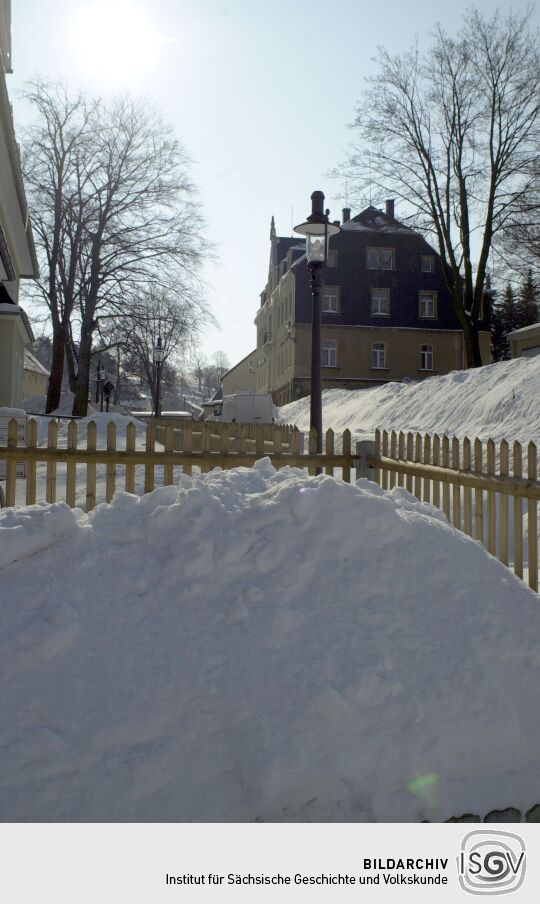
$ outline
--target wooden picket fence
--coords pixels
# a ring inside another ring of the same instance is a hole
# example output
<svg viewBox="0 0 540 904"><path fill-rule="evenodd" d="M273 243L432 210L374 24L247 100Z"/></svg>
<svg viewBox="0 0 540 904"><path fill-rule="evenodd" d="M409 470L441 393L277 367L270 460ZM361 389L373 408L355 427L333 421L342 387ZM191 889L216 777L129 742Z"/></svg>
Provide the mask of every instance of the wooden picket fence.
<svg viewBox="0 0 540 904"><path fill-rule="evenodd" d="M252 425L191 422L176 430L171 424L163 428L163 445L156 440L156 424L150 421L145 427L144 449L137 448L136 423L129 422L124 437L118 437L115 421L107 423L105 445L99 448L97 422L88 421L84 437L78 420L70 420L67 426L67 441L65 447L59 447L58 423L52 418L48 425L47 446L37 444L37 422L31 418L27 422L25 445L17 444L17 422L13 419L9 422L7 446L0 446L0 461L6 460L5 505L65 502L72 507L79 505L89 511L100 501L110 502L117 488L133 494L136 490L136 466L144 466L143 492L150 492L158 485L172 485L180 472L192 475L194 467L203 473L216 468L228 469L241 466L250 467L263 456L269 456L276 468L287 466L305 468L311 473L339 474L345 481L350 482L353 463L350 431L346 430L339 441L332 430L327 431L324 453L316 454L316 431L309 434L308 452L304 451L303 433L295 427L287 425ZM104 492L99 499L97 469L101 465L105 472ZM39 482L39 464L45 464L45 472ZM162 468L162 481L156 473L156 468ZM24 476L17 477L24 463ZM19 489L24 481L25 493Z"/></svg>
<svg viewBox="0 0 540 904"><path fill-rule="evenodd" d="M523 580L526 553L527 577L529 587L538 592L538 540L537 503L540 498L540 485L538 481L537 446L531 442L525 447L517 441L510 446L504 439L497 446L493 439L482 440L415 433L376 431L375 452L369 463L375 470L375 478L384 490L401 485L421 500L440 508L455 527L478 540L506 566L512 566L515 574ZM527 535L525 548L523 523L526 514Z"/></svg>

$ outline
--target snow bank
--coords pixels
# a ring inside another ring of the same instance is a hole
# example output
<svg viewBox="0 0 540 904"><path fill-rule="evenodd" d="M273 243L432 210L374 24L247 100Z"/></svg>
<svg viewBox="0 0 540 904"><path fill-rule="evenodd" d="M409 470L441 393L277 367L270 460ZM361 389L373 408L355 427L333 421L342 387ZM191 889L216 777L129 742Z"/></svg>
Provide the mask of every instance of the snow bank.
<svg viewBox="0 0 540 904"><path fill-rule="evenodd" d="M430 378L415 384L391 383L373 389L352 391L342 390L326 390L323 394L323 422L325 431L330 427L341 433L347 427L357 436L372 432L377 428L476 437L540 442L540 357L529 359L517 359L470 370L452 372L443 376ZM302 430L309 430L309 397L282 407L278 416L279 422L295 424Z"/></svg>
<svg viewBox="0 0 540 904"><path fill-rule="evenodd" d="M0 570L0 679L3 689L0 705L0 806L3 820L56 821L347 821L444 819L467 811L484 813L510 804L525 810L538 800L540 785L539 743L540 613L537 598L477 544L448 525L442 515L399 489L387 494L365 480L352 487L328 477L310 477L289 468L276 473L267 459L255 467L182 478L180 488L161 488L141 498L122 493L87 516L75 509L65 540ZM0 550L12 529L18 532L17 548L35 552L34 539L48 517L47 537L63 529L63 506L25 508L0 522Z"/></svg>

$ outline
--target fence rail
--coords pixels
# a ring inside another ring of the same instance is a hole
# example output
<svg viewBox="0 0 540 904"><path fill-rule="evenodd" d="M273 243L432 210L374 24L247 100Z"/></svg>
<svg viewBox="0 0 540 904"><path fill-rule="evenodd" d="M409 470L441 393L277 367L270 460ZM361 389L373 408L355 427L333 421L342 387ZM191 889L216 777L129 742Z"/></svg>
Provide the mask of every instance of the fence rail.
<svg viewBox="0 0 540 904"><path fill-rule="evenodd" d="M54 420L49 421L46 446L38 445L36 420L28 419L25 444L17 434L17 422L12 418L8 428L7 446L0 446L0 461L6 461L5 505L34 504L44 496L44 501L53 503L62 498L72 507L82 504L88 512L102 499L110 503L116 490L151 492L157 485L172 485L175 480L175 468L190 475L195 467L203 473L217 467L225 469L252 465L263 456L269 456L276 468L288 466L306 468L311 475L322 471L332 475L338 470L345 481L350 482L353 463L350 431L346 430L338 443L332 429L325 432L326 452L317 454L316 431L310 432L308 452L304 451L303 433L290 425L185 424L179 429L170 425L161 429L152 422L148 423L138 441L135 422L129 422L124 436L119 437L115 421L108 422L105 436L98 437L97 423L93 421L87 422L85 436L77 420L69 421L64 445L60 445L58 425ZM163 468L161 481L156 474L156 468ZM25 466L19 478L16 472L21 464ZM136 466L143 466L144 474L137 474ZM340 444L342 449L340 453L334 451Z"/></svg>
<svg viewBox="0 0 540 904"><path fill-rule="evenodd" d="M510 446L506 439L497 444L491 438L484 443L478 438L473 439L378 430L375 436L374 453L369 460L376 481L385 489L403 486L419 499L440 508L455 527L478 540L505 565L513 567L514 573L523 580L525 571L529 587L538 592L538 536L537 503L540 498L540 484L538 480L537 447L532 441L525 446L516 441Z"/></svg>

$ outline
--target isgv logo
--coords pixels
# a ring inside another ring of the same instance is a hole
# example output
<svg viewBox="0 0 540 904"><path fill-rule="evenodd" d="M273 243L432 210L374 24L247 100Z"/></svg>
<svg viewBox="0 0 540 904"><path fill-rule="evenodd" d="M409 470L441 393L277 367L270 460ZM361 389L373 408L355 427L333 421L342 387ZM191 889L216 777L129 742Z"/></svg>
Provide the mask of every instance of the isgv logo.
<svg viewBox="0 0 540 904"><path fill-rule="evenodd" d="M463 890L471 894L484 895L504 894L514 891L521 886L525 878L526 860L525 844L519 836L512 833L483 830L468 833L463 840L457 861L460 884Z"/></svg>

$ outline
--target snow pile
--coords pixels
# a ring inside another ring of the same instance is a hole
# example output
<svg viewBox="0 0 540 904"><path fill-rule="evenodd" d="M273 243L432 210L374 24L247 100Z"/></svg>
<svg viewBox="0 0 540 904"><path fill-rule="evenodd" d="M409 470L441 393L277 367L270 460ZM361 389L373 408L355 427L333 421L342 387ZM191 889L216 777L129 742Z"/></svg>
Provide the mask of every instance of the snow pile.
<svg viewBox="0 0 540 904"><path fill-rule="evenodd" d="M47 395L34 395L24 399L23 406L27 412L35 414L45 414ZM73 408L74 398L74 393L67 391L62 391L60 404L51 415L67 416L71 416Z"/></svg>
<svg viewBox="0 0 540 904"><path fill-rule="evenodd" d="M373 432L376 428L475 437L540 442L540 357L528 359L517 359L470 370L458 371L412 384L392 383L372 389L351 391L343 390L326 390L323 394L323 429L332 428L340 433L348 427L356 436ZM309 397L282 407L278 416L279 422L295 424L302 430L309 430Z"/></svg>
<svg viewBox="0 0 540 904"><path fill-rule="evenodd" d="M510 805L527 808L538 801L540 785L539 743L540 619L538 599L477 544L447 525L442 515L399 489L387 494L366 480L351 486L328 477L310 477L289 468L276 473L267 459L252 468L183 478L179 488L161 488L141 498L122 493L87 516L75 509L66 537L65 506L37 507L0 514L0 550L11 536L12 559L35 550L38 531L48 548L1 568L0 733L0 806L3 820L56 821L347 821L444 819L467 811L483 813Z"/></svg>

